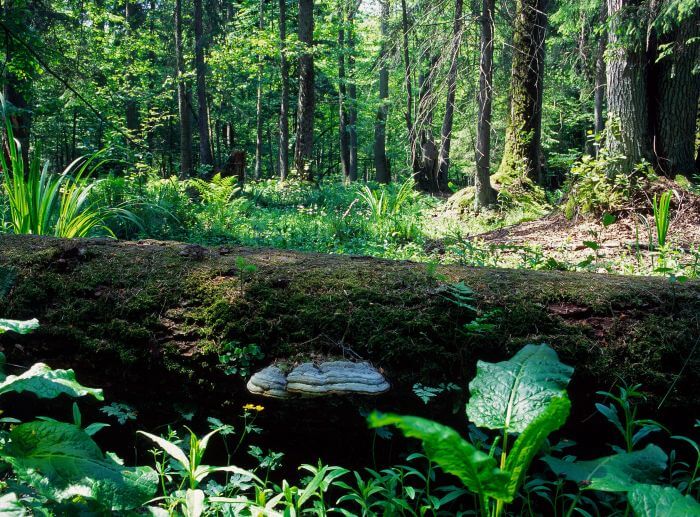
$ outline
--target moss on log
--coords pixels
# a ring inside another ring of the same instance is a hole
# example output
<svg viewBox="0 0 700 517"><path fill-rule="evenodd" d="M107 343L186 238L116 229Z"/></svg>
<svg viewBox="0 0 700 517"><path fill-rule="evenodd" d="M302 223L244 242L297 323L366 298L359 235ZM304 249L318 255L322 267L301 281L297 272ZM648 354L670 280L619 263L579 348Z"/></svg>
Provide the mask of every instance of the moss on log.
<svg viewBox="0 0 700 517"><path fill-rule="evenodd" d="M109 397L134 403L144 412L189 400L210 408L227 409L251 400L243 376L225 375L218 358L230 342L259 345L265 356L250 366L258 369L275 360L297 361L323 357L359 357L381 367L394 385L390 393L375 403L415 411L417 398L409 393L414 382L432 385L448 381L464 386L474 374L477 360L503 360L527 343L549 342L565 362L576 367L571 390L582 414L591 412L591 389L609 389L618 382L641 383L650 395L649 402L693 419L697 414L697 375L700 357L695 351L699 335L700 283L673 284L664 279L574 273L451 267L429 268L424 265L359 257L306 254L280 250L222 247L209 249L194 245L150 241L72 240L0 235L0 268L14 270L14 278L7 294L0 293L0 315L18 319L38 317L42 324L40 331L27 337L2 336L0 345L13 363L40 359L56 367L73 367L84 382L105 387ZM479 310L492 313L493 331L474 334L462 330L474 315L443 298L441 284L463 281L474 290ZM241 259L256 269L242 267Z"/></svg>

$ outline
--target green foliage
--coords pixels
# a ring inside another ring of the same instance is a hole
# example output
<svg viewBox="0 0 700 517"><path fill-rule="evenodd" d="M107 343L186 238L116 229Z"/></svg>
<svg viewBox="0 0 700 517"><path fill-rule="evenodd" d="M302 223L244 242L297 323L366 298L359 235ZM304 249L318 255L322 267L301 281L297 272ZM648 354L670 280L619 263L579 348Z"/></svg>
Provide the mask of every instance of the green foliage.
<svg viewBox="0 0 700 517"><path fill-rule="evenodd" d="M38 328L39 324L38 320L34 319L26 321L9 320L5 319L0 319L0 334L9 331L15 332L19 334L25 334L30 332ZM3 361L4 364L4 358Z"/></svg>
<svg viewBox="0 0 700 517"><path fill-rule="evenodd" d="M72 424L39 421L18 425L9 434L9 443L0 454L3 460L9 463L19 479L33 488L41 495L52 501L63 502L78 497L93 499L108 509L113 511L133 509L140 506L155 494L157 483L156 473L149 467L128 468L123 466L112 456L105 456L87 433Z"/></svg>
<svg viewBox="0 0 700 517"><path fill-rule="evenodd" d="M73 370L54 370L42 363L36 363L19 376L11 375L7 376L0 372L0 395L12 392L18 393L29 392L40 398L51 399L63 394L73 397L78 397L90 395L99 400L103 400L102 389L85 388L77 382Z"/></svg>
<svg viewBox="0 0 700 517"><path fill-rule="evenodd" d="M104 163L99 152L88 158L80 158L74 161L60 174L55 174L50 171L48 161L41 167L39 158L35 156L31 159L26 173L22 151L14 137L12 126L7 116L5 99L0 96L9 154L9 164L4 153L0 153L0 167L3 172L3 186L9 205L10 217L14 233L19 234L50 235L67 238L84 237L100 234L114 235L107 223L112 219L126 219L139 226L140 222L133 213L121 206L108 207L99 205L90 199L99 180L90 182L89 179Z"/></svg>
<svg viewBox="0 0 700 517"><path fill-rule="evenodd" d="M478 426L502 430L500 468L493 454L486 454L464 439L453 429L429 420L408 416L373 414L368 418L371 427L395 425L408 437L419 438L428 457L445 471L459 477L465 487L479 497L481 515L500 516L505 504L513 501L534 458L541 449L549 435L560 428L568 418L570 405L565 389L573 369L559 362L555 352L545 345L527 345L509 361L495 364L479 362L477 376L470 384L471 397L467 409L468 417ZM509 452L506 448L509 433L520 433Z"/></svg>
<svg viewBox="0 0 700 517"><path fill-rule="evenodd" d="M406 436L420 439L428 457L445 471L458 477L463 484L471 491L485 498L491 498L508 501L512 500L512 495L507 489L510 477L508 473L498 469L496 460L491 456L479 450L460 436L454 429L423 418L390 414L373 413L369 418L369 425L374 428L392 425L398 427Z"/></svg>
<svg viewBox="0 0 700 517"><path fill-rule="evenodd" d="M658 200L655 193L652 204L657 236L657 242L660 247L664 247L666 245L666 241L671 220L670 219L670 205L673 194L673 191L667 191L662 194Z"/></svg>
<svg viewBox="0 0 700 517"><path fill-rule="evenodd" d="M510 360L499 363L487 363L480 360L477 364L477 375L469 385L471 397L467 406L467 414L470 420L480 427L502 430L506 433L522 433L547 407L554 398L563 395L574 369L559 362L556 352L546 345L527 345Z"/></svg>
<svg viewBox="0 0 700 517"><path fill-rule="evenodd" d="M684 495L678 490L672 487L646 484L638 484L633 487L629 494L630 504L637 517L689 517L700 515L700 503L688 495Z"/></svg>
<svg viewBox="0 0 700 517"><path fill-rule="evenodd" d="M545 456L544 460L555 473L577 483L584 489L618 492L626 492L632 489L635 484L642 483L656 483L666 468L668 459L667 455L657 446L650 444L643 450L631 452L622 452L599 459L588 461L567 461Z"/></svg>
<svg viewBox="0 0 700 517"><path fill-rule="evenodd" d="M226 375L238 375L245 378L249 376L251 367L255 362L264 358L264 355L259 346L255 344L249 344L244 346L237 342L233 341L222 344L221 351L218 355L219 365L223 370Z"/></svg>

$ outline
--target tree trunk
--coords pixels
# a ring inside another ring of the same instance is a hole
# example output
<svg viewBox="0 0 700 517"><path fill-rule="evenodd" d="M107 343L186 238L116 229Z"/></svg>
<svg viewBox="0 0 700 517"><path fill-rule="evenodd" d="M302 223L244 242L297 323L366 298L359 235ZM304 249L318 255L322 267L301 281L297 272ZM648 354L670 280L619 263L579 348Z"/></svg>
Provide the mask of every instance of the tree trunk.
<svg viewBox="0 0 700 517"><path fill-rule="evenodd" d="M610 28L608 36L607 84L608 106L608 123L607 150L614 156L624 156L621 160L609 169L609 175L613 176L620 173L629 173L643 160L652 161L651 140L648 130L649 113L647 101L647 91L646 78L647 74L645 46L646 30L637 30L621 39L618 31L629 26L630 20L645 20L644 16L640 14L644 8L642 0L607 0Z"/></svg>
<svg viewBox="0 0 700 517"><path fill-rule="evenodd" d="M289 67L286 52L287 52L286 39L286 25L287 21L286 12L286 0L279 0L279 27L280 49L280 65L281 83L280 102L279 125L279 149L278 153L279 169L279 176L281 181L285 181L289 172L289 118L288 114L289 108Z"/></svg>
<svg viewBox="0 0 700 517"><path fill-rule="evenodd" d="M542 102L544 69L544 50L547 21L547 0L517 0L513 40L513 57L511 73L511 104L503 157L498 174L503 177L518 178L528 178L537 184L544 185L545 181L543 170L541 143Z"/></svg>
<svg viewBox="0 0 700 517"><path fill-rule="evenodd" d="M414 156L415 152L415 138L412 118L413 104L413 99L409 43L408 36L409 26L406 0L401 0L402 14L402 45L404 69L404 80L406 91L406 108L405 117L409 142L409 146L411 150L411 165L415 162Z"/></svg>
<svg viewBox="0 0 700 517"><path fill-rule="evenodd" d="M693 73L700 59L700 44L697 40L700 35L700 6L695 8L693 13L676 27L666 33L658 36L655 50L650 61L649 84L649 93L652 100L650 106L650 118L654 142L654 151L658 171L666 176L673 178L678 174L685 174L691 176L696 172L695 161L695 139L697 127L697 109L700 92L700 77ZM665 53L661 56L655 55L660 51Z"/></svg>
<svg viewBox="0 0 700 517"><path fill-rule="evenodd" d="M380 33L381 41L379 58L378 62L379 68L379 106L377 111L374 135L374 144L373 148L374 154L375 176L376 182L388 184L391 180L386 152L386 125L388 110L389 84L388 57L387 53L388 47L388 23L390 8L390 0L380 0L381 11L380 18Z"/></svg>
<svg viewBox="0 0 700 517"><path fill-rule="evenodd" d="M262 57L259 53L258 58L257 85L256 116L257 125L256 126L256 143L255 154L254 177L258 181L262 175L262 158L263 136L262 91L263 65ZM264 28L264 4L265 0L259 0L258 27L261 34Z"/></svg>
<svg viewBox="0 0 700 517"><path fill-rule="evenodd" d="M211 148L208 107L206 88L206 68L204 60L204 56L205 40L203 32L203 23L202 0L194 0L194 22L195 44L195 63L197 94L198 108L198 120L199 144L200 152L199 154L200 164L206 166L213 166L213 160Z"/></svg>
<svg viewBox="0 0 700 517"><path fill-rule="evenodd" d="M298 29L298 38L303 47L299 60L299 84L295 156L295 165L298 175L308 181L314 181L313 159L315 100L315 89L313 47L314 19L313 13L314 5L314 0L299 0Z"/></svg>
<svg viewBox="0 0 700 517"><path fill-rule="evenodd" d="M185 178L190 177L192 173L192 140L190 114L190 107L188 103L189 94L188 87L184 74L185 74L183 52L182 27L182 0L175 0L175 39L176 71L178 108L180 123L180 177Z"/></svg>
<svg viewBox="0 0 700 517"><path fill-rule="evenodd" d="M126 98L125 105L125 113L127 134L131 140L138 138L140 128L139 109L138 101L133 92L137 82L137 78L131 72L127 72L125 80L128 89L125 93ZM133 43L132 39L135 38L141 26L143 19L140 12L140 8L138 3L127 0L125 6L125 20L129 52L127 59L127 71L133 61L135 52L132 47ZM127 146L130 146L131 141L126 141Z"/></svg>
<svg viewBox="0 0 700 517"><path fill-rule="evenodd" d="M358 150L357 127L357 91L355 79L355 38L354 19L360 0L352 2L348 15L347 33L348 73L348 123L349 153L349 182L357 181L358 177Z"/></svg>
<svg viewBox="0 0 700 517"><path fill-rule="evenodd" d="M345 26L346 22L345 5L345 0L339 0L338 5L339 14L340 18L338 32L338 84L339 128L339 149L342 179L344 183L350 182L350 155L348 125L348 115L346 107L347 88L346 81L346 69Z"/></svg>
<svg viewBox="0 0 700 517"><path fill-rule="evenodd" d="M432 129L435 101L433 89L439 58L438 54L431 57L426 57L426 68L419 77L419 98L414 129L415 135L414 145L415 149L412 153L414 178L418 189L427 192L439 192L437 179L438 165L438 148L434 140Z"/></svg>
<svg viewBox="0 0 700 517"><path fill-rule="evenodd" d="M477 131L475 189L475 210L496 204L496 192L491 185L490 176L491 119L492 115L493 83L494 26L494 18L495 0L483 0L481 19L480 64L478 101L479 109Z"/></svg>
<svg viewBox="0 0 700 517"><path fill-rule="evenodd" d="M217 358L233 343L258 344L265 358L251 360L250 373L277 361L338 356L345 350L383 369L393 388L377 401L337 397L308 400L261 401L267 407L256 422L268 433L278 429L286 443L310 443L319 455L318 443L309 436L320 422L331 453L338 450L338 437L372 436L355 407L364 403L406 412L450 414L443 404L427 408L411 392L415 383L433 386L446 381L463 386L474 376L477 360L500 361L509 357L525 343L548 343L558 352L562 361L577 367L569 391L573 400L572 429L581 426L592 409L592 393L622 383L642 383L655 417L667 423L656 407L667 394L661 413L673 407L690 429L698 413L696 372L700 370L700 356L692 352L697 340L697 316L700 312L700 283L692 280L669 289L667 279L578 273L439 266L436 272L421 264L368 258L300 253L282 250L229 247L212 249L172 242L124 242L108 240L71 240L5 235L0 237L0 273L13 269L0 283L10 288L0 291L0 315L15 319L39 318L40 329L26 336L2 334L0 344L10 363L27 365L40 360L56 368L74 368L83 385L108 387L109 398L133 405L139 410L139 425L162 422L175 412L173 405L193 405L201 417L230 415L253 397L245 389L247 377L225 374ZM445 300L439 287L461 281L473 289L479 310L489 314L494 329L482 335L464 333L463 327L475 314ZM236 262L242 258L258 269L241 275ZM444 402L463 407L468 391Z"/></svg>
<svg viewBox="0 0 700 517"><path fill-rule="evenodd" d="M441 132L441 141L438 168L438 189L442 192L448 191L448 175L450 163L450 156L451 136L453 124L457 78L459 51L461 46L463 30L463 24L462 20L463 10L463 0L455 0L455 13L453 33L453 39L450 60L450 66L447 81L447 96L446 105Z"/></svg>
<svg viewBox="0 0 700 517"><path fill-rule="evenodd" d="M32 115L28 99L31 92L31 79L26 76L21 77L14 73L9 67L4 66L4 85L3 92L5 99L11 106L11 112L8 114L13 131L14 137L20 145L25 171L29 172L29 155ZM15 52L19 50L18 46L9 31L5 31L5 65L12 57ZM12 1L5 1L3 8L6 21L12 19L13 15L18 16L13 11ZM20 11L29 15L30 10Z"/></svg>
<svg viewBox="0 0 700 517"><path fill-rule="evenodd" d="M599 34L595 66L594 93L594 135L599 139L605 128L605 120L604 107L606 92L606 73L605 54L608 38L607 33ZM607 22L607 7L605 2L601 3L600 22L604 26ZM598 140L594 145L594 153L598 157L600 149L600 143Z"/></svg>

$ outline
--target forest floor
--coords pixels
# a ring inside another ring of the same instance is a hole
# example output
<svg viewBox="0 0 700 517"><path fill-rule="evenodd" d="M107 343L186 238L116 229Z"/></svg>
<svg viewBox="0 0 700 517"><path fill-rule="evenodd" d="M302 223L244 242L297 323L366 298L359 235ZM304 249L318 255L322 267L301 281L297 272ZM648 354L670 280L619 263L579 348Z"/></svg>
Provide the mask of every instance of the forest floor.
<svg viewBox="0 0 700 517"><path fill-rule="evenodd" d="M663 179L651 192L642 192L614 214L614 222L604 221L602 215L578 214L569 220L560 209L556 207L541 217L490 230L467 237L476 244L497 254L500 262L513 264L529 260L523 253L531 249L530 265L539 265L545 269L569 269L573 267L591 269L600 272L615 272L630 273L651 272L680 266L697 270L700 259L700 196L680 187L675 183ZM662 249L657 244L656 229L652 206L653 195L671 189L674 193L671 205L671 219L666 246Z"/></svg>

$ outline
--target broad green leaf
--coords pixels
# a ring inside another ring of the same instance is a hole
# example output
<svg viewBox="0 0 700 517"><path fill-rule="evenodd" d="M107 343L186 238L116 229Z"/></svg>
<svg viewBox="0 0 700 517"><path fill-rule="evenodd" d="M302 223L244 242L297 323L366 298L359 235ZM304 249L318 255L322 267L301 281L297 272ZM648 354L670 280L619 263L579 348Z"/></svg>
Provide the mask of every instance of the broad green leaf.
<svg viewBox="0 0 700 517"><path fill-rule="evenodd" d="M461 437L454 429L426 419L410 416L403 416L392 414L381 414L375 412L369 416L369 425L373 428L391 425L398 427L407 437L417 438L421 440L427 456L441 467L444 471L459 477L463 484L472 492L510 502L513 498L507 487L510 478L510 474L497 468L496 460L492 457L479 450Z"/></svg>
<svg viewBox="0 0 700 517"><path fill-rule="evenodd" d="M549 467L558 475L564 475L567 479L577 482L585 488L611 492L626 492L632 489L636 484L655 483L665 470L668 457L658 446L650 444L645 449L629 453L621 453L591 461L566 461L550 457L543 458Z"/></svg>
<svg viewBox="0 0 700 517"><path fill-rule="evenodd" d="M4 319L0 319L0 334L9 331L15 332L21 334L26 334L34 330L39 327L39 323L37 319L34 319L26 321L10 320Z"/></svg>
<svg viewBox="0 0 700 517"><path fill-rule="evenodd" d="M633 487L628 496L630 504L637 517L695 517L700 515L700 504L692 497L688 495L684 495L674 487L643 484L640 484Z"/></svg>
<svg viewBox="0 0 700 517"><path fill-rule="evenodd" d="M8 493L0 496L0 514L4 517L25 517L29 515L27 511L20 503L15 493Z"/></svg>
<svg viewBox="0 0 700 517"><path fill-rule="evenodd" d="M562 427L568 418L571 404L566 394L553 398L543 413L529 424L516 440L506 459L505 470L510 473L510 480L508 486L509 493L514 497L528 470L533 459L542 448L548 436L553 432Z"/></svg>
<svg viewBox="0 0 700 517"><path fill-rule="evenodd" d="M11 375L6 377L0 373L0 395L11 392L21 393L26 391L33 393L38 397L51 399L63 394L73 397L79 397L92 394L97 400L103 400L103 394L101 389L87 388L78 383L73 370L53 370L48 366L42 363L36 363L28 370L19 376Z"/></svg>
<svg viewBox="0 0 700 517"><path fill-rule="evenodd" d="M200 517L204 511L205 494L202 490L194 489L187 489L185 500L186 517Z"/></svg>
<svg viewBox="0 0 700 517"><path fill-rule="evenodd" d="M37 492L51 500L61 502L79 496L94 500L113 511L127 510L139 507L154 495L157 487L158 477L155 471L149 467L128 468L117 463L110 457L103 454L97 445L85 432L74 425L65 423L37 421L19 425L12 430L9 436L10 442L1 453L3 459L12 466L17 477L34 488Z"/></svg>
<svg viewBox="0 0 700 517"><path fill-rule="evenodd" d="M492 429L502 429L509 433L520 433L546 409L553 397L560 396L569 382L574 369L559 362L556 352L546 345L527 345L510 360L497 363L478 362L476 376L469 385L471 397L467 406L467 415L475 425Z"/></svg>
<svg viewBox="0 0 700 517"><path fill-rule="evenodd" d="M181 464L183 469L189 471L190 469L190 462L188 457L183 450L176 445L161 437L142 431L138 431L138 433L142 434L153 441L175 460Z"/></svg>

